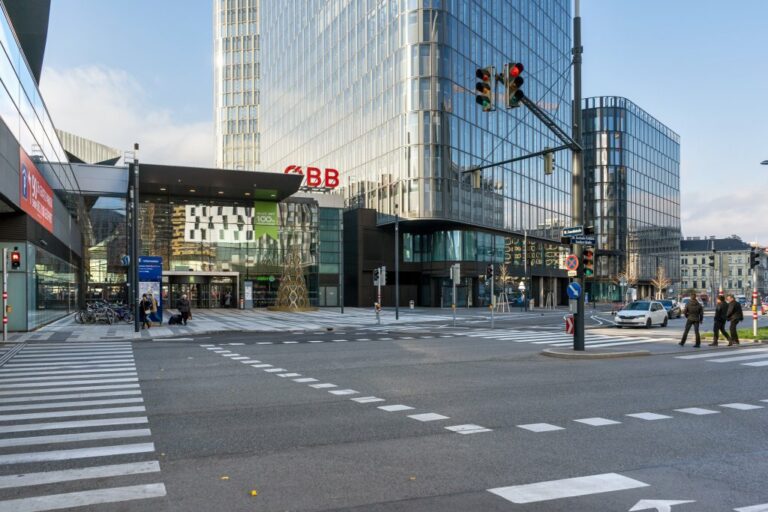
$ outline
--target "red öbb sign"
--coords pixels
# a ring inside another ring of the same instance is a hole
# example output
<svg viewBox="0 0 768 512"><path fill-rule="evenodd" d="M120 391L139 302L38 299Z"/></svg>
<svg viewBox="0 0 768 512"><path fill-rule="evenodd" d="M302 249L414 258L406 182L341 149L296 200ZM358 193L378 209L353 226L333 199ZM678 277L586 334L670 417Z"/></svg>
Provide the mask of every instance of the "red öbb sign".
<svg viewBox="0 0 768 512"><path fill-rule="evenodd" d="M339 187L339 171L332 168L325 168L324 171L317 167L308 166L305 173L301 166L293 165L289 165L284 169L284 173L300 174L305 176L304 184L308 187L317 188L323 187L333 189Z"/></svg>

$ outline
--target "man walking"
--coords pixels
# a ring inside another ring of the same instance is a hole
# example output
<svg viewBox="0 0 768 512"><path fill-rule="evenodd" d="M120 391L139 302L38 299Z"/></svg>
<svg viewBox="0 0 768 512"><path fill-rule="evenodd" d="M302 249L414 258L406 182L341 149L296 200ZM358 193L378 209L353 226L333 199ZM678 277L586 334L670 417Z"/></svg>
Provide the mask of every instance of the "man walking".
<svg viewBox="0 0 768 512"><path fill-rule="evenodd" d="M187 321L189 317L190 313L191 306L186 294L183 294L177 303L177 307L182 317L183 325L187 325Z"/></svg>
<svg viewBox="0 0 768 512"><path fill-rule="evenodd" d="M702 318L703 312L703 308L696 298L696 294L692 292L690 300L685 307L684 312L686 319L686 324L682 339L679 343L680 347L684 345L691 327L692 325L694 327L696 342L694 348L700 347L700 339L699 324Z"/></svg>
<svg viewBox="0 0 768 512"><path fill-rule="evenodd" d="M708 345L713 346L718 346L719 333L722 333L723 337L730 343L731 339L725 331L725 327L727 319L727 312L728 306L725 301L725 297L721 295L717 297L713 328L714 332L713 337L713 342Z"/></svg>
<svg viewBox="0 0 768 512"><path fill-rule="evenodd" d="M727 297L728 302L727 315L727 319L730 323L729 327L730 335L730 340L727 346L731 346L734 344L740 344L737 331L737 324L743 320L743 312L740 304L735 298L733 294L729 294Z"/></svg>

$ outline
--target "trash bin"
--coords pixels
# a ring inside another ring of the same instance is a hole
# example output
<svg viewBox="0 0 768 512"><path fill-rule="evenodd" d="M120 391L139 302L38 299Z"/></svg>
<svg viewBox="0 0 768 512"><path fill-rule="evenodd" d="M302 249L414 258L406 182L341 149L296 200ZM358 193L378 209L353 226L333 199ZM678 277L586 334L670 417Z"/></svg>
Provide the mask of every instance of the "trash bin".
<svg viewBox="0 0 768 512"><path fill-rule="evenodd" d="M413 310L415 306L415 302L414 300L410 300L409 303L409 307L412 311Z"/></svg>
<svg viewBox="0 0 768 512"><path fill-rule="evenodd" d="M535 299L530 299L529 305L529 309L535 308Z"/></svg>

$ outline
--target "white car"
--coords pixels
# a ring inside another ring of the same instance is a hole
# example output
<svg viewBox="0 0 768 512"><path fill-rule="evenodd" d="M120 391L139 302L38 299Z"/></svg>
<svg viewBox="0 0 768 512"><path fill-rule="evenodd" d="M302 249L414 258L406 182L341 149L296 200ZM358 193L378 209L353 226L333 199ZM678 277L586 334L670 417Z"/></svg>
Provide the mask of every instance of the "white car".
<svg viewBox="0 0 768 512"><path fill-rule="evenodd" d="M666 310L660 302L654 301L635 301L628 304L616 314L615 319L616 326L620 328L626 326L644 327L649 328L654 325L659 325L666 328L668 321L668 315Z"/></svg>

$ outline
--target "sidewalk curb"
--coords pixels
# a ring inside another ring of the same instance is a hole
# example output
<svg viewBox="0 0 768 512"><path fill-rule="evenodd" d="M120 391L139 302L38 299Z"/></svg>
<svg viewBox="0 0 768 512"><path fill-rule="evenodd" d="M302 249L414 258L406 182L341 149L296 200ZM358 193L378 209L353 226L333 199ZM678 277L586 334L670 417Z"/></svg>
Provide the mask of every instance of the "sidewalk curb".
<svg viewBox="0 0 768 512"><path fill-rule="evenodd" d="M568 349L544 349L541 353L541 355L557 358L568 359L606 359L631 357L650 356L652 352L645 350L598 352L575 351Z"/></svg>

